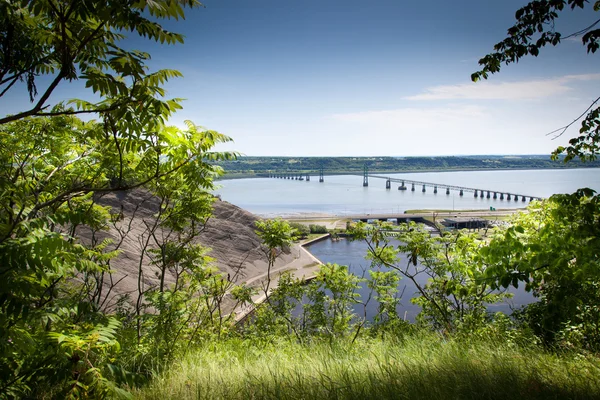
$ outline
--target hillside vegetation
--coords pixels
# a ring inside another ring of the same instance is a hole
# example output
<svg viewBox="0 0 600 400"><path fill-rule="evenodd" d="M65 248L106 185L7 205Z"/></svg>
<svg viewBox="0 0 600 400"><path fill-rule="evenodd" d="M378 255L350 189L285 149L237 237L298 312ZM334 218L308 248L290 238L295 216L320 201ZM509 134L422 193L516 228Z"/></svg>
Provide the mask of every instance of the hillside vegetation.
<svg viewBox="0 0 600 400"><path fill-rule="evenodd" d="M122 45L127 31L161 44L181 43L184 36L164 29L161 22L183 18L186 8L201 7L197 0L110 1L0 0L0 97L17 90L30 97L20 112L0 118L0 399L219 398L484 398L583 399L600 398L600 196L589 188L533 202L507 224L482 234L438 229L435 235L417 224L359 223L347 225L348 239L366 241L369 269L356 276L345 265L310 263L287 268L304 259L294 241L305 232L282 220L261 220L212 196L215 180L237 163L238 153L213 151L232 138L187 121L184 128L166 124L182 100L166 98L165 83L182 74L170 69L151 71L147 63L151 55ZM536 1L517 12L518 23L495 53L481 60L485 67L474 79L499 71L499 65L536 52L546 43L558 44L554 31L530 46L521 44L566 6L566 1ZM573 167L575 158L592 162L600 149L600 108L590 108L577 138L553 154ZM541 158L467 157L422 158L412 160L423 168L504 167L510 162L523 168L548 162ZM365 159L278 159L261 170L319 170L361 173ZM489 312L489 307L511 296L508 289L521 287L533 294L536 301L509 315ZM59 84L78 79L88 99L57 99ZM370 169L396 171L412 159L370 158ZM407 322L397 310L407 297L421 308L414 322ZM592 53L599 47L600 30L584 35ZM417 293L403 293L406 280L414 284ZM588 4L579 0L567 0L573 8ZM311 268L310 281L300 272ZM376 312L367 320L367 306ZM364 296L357 289L362 285L368 289Z"/></svg>
<svg viewBox="0 0 600 400"><path fill-rule="evenodd" d="M345 173L362 174L366 164L370 173L383 172L407 172L430 171L517 169L578 168L585 168L600 167L600 161L586 162L575 160L567 164L563 162L564 157L554 161L547 155L521 155L517 156L447 156L425 157L247 157L239 157L235 160L223 161L216 163L226 171L225 178L264 176L269 174L304 173L318 174L322 167L324 174L341 174Z"/></svg>

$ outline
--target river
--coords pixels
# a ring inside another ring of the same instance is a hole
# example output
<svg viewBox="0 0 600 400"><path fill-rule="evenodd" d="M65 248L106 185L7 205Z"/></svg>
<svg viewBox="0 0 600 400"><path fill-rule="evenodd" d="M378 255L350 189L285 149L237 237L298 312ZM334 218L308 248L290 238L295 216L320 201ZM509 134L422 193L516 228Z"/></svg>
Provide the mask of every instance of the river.
<svg viewBox="0 0 600 400"><path fill-rule="evenodd" d="M218 181L220 188L216 191L223 199L262 217L289 216L310 213L317 213L334 215L401 212L410 209L442 209L453 210L501 208L518 208L527 205L521 201L480 198L474 198L472 193L466 193L462 198L456 190L447 195L442 191L434 195L429 187L426 193L421 193L421 187L417 187L415 192L397 190L398 184L393 183L390 190L385 190L385 180L370 178L368 187L362 187L363 177L354 175L340 175L336 176L325 176L325 182L320 183L314 175L309 182L305 181L268 178L256 178ZM434 183L493 190L506 193L514 193L538 197L548 197L556 193L568 193L587 186L600 192L600 169L562 169L552 170L470 171L385 174L387 176Z"/></svg>
<svg viewBox="0 0 600 400"><path fill-rule="evenodd" d="M367 253L367 244L363 241L352 241L344 239L337 241L328 239L310 245L308 249L312 254L324 263L335 263L348 266L350 271L356 275L368 277L368 269L371 263L364 258ZM399 315L409 321L413 321L420 310L420 307L411 303L410 299L417 294L417 287L409 280L405 278L400 281L399 291L402 295L397 311ZM518 289L511 288L509 292L513 294L512 298L500 303L488 305L488 311L493 312L499 311L509 314L516 308L531 303L534 299L531 293L525 292L522 288ZM366 316L369 321L377 312L377 303L372 299L366 306ZM369 291L363 283L357 291L361 296L363 302L369 297ZM357 314L362 315L365 310L364 305L357 305L354 309ZM427 277L423 275L416 280L421 284L426 283Z"/></svg>
<svg viewBox="0 0 600 400"><path fill-rule="evenodd" d="M264 217L287 216L316 213L342 216L348 214L402 212L409 209L448 209L463 210L467 209L512 208L524 207L527 203L496 199L474 198L471 192L462 197L454 190L447 196L443 190L433 195L431 188L424 194L418 186L415 192L397 190L398 184L393 184L391 190L385 190L385 179L369 179L369 187L362 187L363 177L350 175L335 176L325 176L325 182L320 183L314 175L309 182L268 178L259 178L219 181L220 188L216 191L224 200ZM600 169L562 169L556 170L465 171L455 172L436 172L393 174L378 174L396 178L498 191L545 198L557 193L569 193L583 187L589 187L600 192ZM343 240L336 242L326 240L311 245L308 250L323 262L330 262L348 266L353 273L361 275L369 265L365 258L367 248L365 243ZM398 312L408 320L413 321L420 308L409 302L417 289L405 278L401 283L400 290L404 292ZM489 306L490 311L502 311L510 314L512 307L518 307L533 301L532 295L521 290L513 290L514 298L504 303ZM366 309L369 320L375 313L377 305L373 300ZM364 299L368 293L364 285L359 292ZM357 306L356 313L363 314L362 306Z"/></svg>

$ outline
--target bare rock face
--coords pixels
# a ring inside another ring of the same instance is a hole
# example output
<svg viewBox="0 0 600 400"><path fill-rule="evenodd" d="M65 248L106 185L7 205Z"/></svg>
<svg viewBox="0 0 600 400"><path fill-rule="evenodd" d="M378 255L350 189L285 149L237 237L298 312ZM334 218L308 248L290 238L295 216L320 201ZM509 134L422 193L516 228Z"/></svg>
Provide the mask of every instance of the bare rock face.
<svg viewBox="0 0 600 400"><path fill-rule="evenodd" d="M111 309L120 296L128 294L132 300L136 299L140 289L144 291L158 284L158 269L152 265L152 261L148 254L148 250L157 248L156 238L161 239L169 236L170 231L157 229L153 235L149 233L157 222L155 216L160 208L160 202L158 198L143 190L137 189L126 192L110 193L98 199L98 204L112 207L112 213L118 213L117 221L106 231L92 233L88 228L78 228L77 235L85 242L96 241L108 238L113 242L112 248L118 248L121 252L116 258L111 260L112 273L104 277L103 290L107 300L103 306ZM213 204L214 211L201 234L197 237L196 242L210 248L209 255L215 259L218 269L238 284L267 274L266 256L260 239L255 232L255 223L258 217L230 203L216 200ZM287 264L294 259L292 249L286 249L278 259L274 269ZM174 283L174 274L169 274L165 279L166 284ZM141 273L142 278L138 284L138 277Z"/></svg>

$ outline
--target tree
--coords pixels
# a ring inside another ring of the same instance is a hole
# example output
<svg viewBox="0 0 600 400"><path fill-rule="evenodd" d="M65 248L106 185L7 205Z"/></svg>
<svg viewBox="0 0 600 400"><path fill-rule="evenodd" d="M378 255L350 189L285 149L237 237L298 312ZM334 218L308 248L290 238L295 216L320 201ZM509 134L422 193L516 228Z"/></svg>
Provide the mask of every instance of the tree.
<svg viewBox="0 0 600 400"><path fill-rule="evenodd" d="M170 312L153 326L163 337L174 331L164 325L190 299L183 289L196 290L192 277L202 280L205 250L193 245L191 240L210 213L212 179L223 171L212 164L214 160L236 157L234 153L217 153L210 151L215 144L231 140L227 136L187 123L187 129L167 126L164 121L179 107L178 100L163 99L161 84L180 73L168 69L149 74L144 64L150 55L116 46L127 29L161 43L181 42L181 36L164 30L156 20L183 17L183 7L199 5L196 1L158 0L150 2L41 0L37 1L14 1L0 0L0 98L24 81L32 102L37 98L38 75L51 75L51 82L31 109L0 119L0 324L0 392L9 396L86 397L102 398L119 391L114 381L127 374L117 374L121 323L102 312L102 283L116 265L110 263L119 254L118 244L107 240L82 240L79 234L82 230L101 232L118 225L123 216L99 204L100 198L107 193L141 189L163 200L155 222L157 228L168 229L180 242L153 240L149 229L147 240L160 248L153 254L149 245L143 250L154 256L160 276L170 267L183 279L175 288L159 287L158 295L149 300L162 305L166 295L182 296L164 307ZM49 96L61 82L81 78L101 99L96 103L77 100L48 105ZM74 114L85 113L97 114L100 120L82 121Z"/></svg>
<svg viewBox="0 0 600 400"><path fill-rule="evenodd" d="M475 234L440 232L439 236L432 236L430 232L413 222L401 225L392 231L392 226L386 222L372 226L359 222L350 230L354 238L367 241L368 247L367 259L371 260L373 269L382 266L395 271L402 277L411 281L417 289L418 295L412 301L422 307L418 319L437 329L453 332L460 329L467 330L478 327L487 320L486 304L492 304L500 301L508 295L497 291L481 278L488 267L478 255L484 241ZM395 308L388 309L386 313L395 312Z"/></svg>
<svg viewBox="0 0 600 400"><path fill-rule="evenodd" d="M498 232L488 245L481 250L480 256L489 266L483 279L493 283L496 288L525 285L525 289L534 293L539 301L528 306L523 313L523 318L534 331L547 344L559 343L598 351L600 347L600 270L600 259L598 252L600 245L600 198L587 188L572 194L552 196L548 201L531 203L528 213L520 215L509 229Z"/></svg>
<svg viewBox="0 0 600 400"><path fill-rule="evenodd" d="M560 344L598 351L600 347L600 315L598 289L600 285L600 259L598 253L600 233L600 198L592 189L581 189L571 195L555 195L541 203L533 203L529 208L529 213L519 216L510 228L500 232L479 254L489 266L484 277L496 287L518 286L521 282L538 297L539 301L525 308L521 316L548 345ZM495 52L487 55L479 61L483 68L472 75L472 80L487 79L489 75L500 71L502 64L514 63L528 55L537 56L545 45L557 46L563 38L580 37L588 53L595 53L600 46L600 29L596 28L600 19L576 32L564 36L554 28L555 21L566 8L578 9L592 8L593 12L600 12L600 1L595 1L592 7L584 0L539 0L531 2L516 12L516 24L508 30L508 37L494 46ZM565 163L577 157L584 161L595 159L600 151L600 107L596 106L599 96L580 117L557 131L560 136L575 122L583 118L578 136L570 139L568 148L559 147L552 153L553 159L566 152Z"/></svg>
<svg viewBox="0 0 600 400"><path fill-rule="evenodd" d="M494 52L487 55L478 61L482 69L472 74L471 78L475 82L481 79L487 79L489 75L500 71L502 64L509 64L518 62L521 58L529 55L537 57L543 47L547 45L557 46L564 39L576 37L581 37L582 43L587 49L587 53L595 53L600 46L600 29L596 28L600 19L576 32L564 36L559 32L555 30L555 21L566 8L577 9L592 8L593 13L600 11L600 1L595 1L592 7L587 0L537 0L531 2L516 12L516 24L508 29L508 37L494 46ZM577 157L583 161L590 160L595 160L600 150L600 107L596 107L600 96L589 107L585 112L572 122L554 132L560 136L565 133L569 127L582 118L581 127L579 131L580 135L571 139L568 147L558 147L551 155L556 159L561 154L565 154L565 163Z"/></svg>
<svg viewBox="0 0 600 400"><path fill-rule="evenodd" d="M146 53L119 47L119 42L126 37L123 32L130 31L157 42L171 44L184 42L182 35L165 30L157 21L161 19L183 18L186 6L192 8L201 5L197 0L161 0L128 2L116 0L106 1L42 0L1 0L0 6L0 98L19 86L17 82L24 82L33 106L14 115L0 117L0 125L30 116L45 116L86 113L98 113L102 116L113 112L113 120L118 121L117 111L122 116L127 113L146 114L146 118L157 118L157 123L179 107L177 102L160 100L157 96L164 96L164 91L160 86L168 79L182 75L174 70L163 70L149 74L144 63L151 56ZM85 80L85 86L103 99L96 103L80 100L70 100L69 104L76 106L77 110L67 108L55 109L48 103L50 96L60 83L79 79ZM47 86L38 92L38 79L39 75L48 75L52 78Z"/></svg>
<svg viewBox="0 0 600 400"><path fill-rule="evenodd" d="M267 281L263 291L268 302L269 300L269 291L271 280L271 271L277 259L282 252L286 251L295 239L296 230L290 226L287 221L279 219L271 220L260 220L255 223L257 228L256 233L263 242L263 250L267 259Z"/></svg>

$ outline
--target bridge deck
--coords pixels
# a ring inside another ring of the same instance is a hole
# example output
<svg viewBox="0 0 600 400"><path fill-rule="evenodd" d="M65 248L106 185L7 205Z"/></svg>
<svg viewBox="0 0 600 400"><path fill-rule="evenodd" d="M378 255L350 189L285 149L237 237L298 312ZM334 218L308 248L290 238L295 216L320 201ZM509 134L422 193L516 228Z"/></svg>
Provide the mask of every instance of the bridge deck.
<svg viewBox="0 0 600 400"><path fill-rule="evenodd" d="M483 193L494 193L496 194L520 197L525 201L524 198L535 199L541 199L541 197L532 195L526 195L519 193L498 190L475 188L463 186L429 182L400 178L393 178L388 176L370 174L366 175L370 178L389 180L391 182L418 185L433 188L438 188L465 192L481 193L479 197L484 197ZM304 176L308 177L312 174L308 172L300 173L287 172L279 175L269 175L273 177L301 180L304 180ZM348 175L365 176L351 173L346 174ZM322 182L322 174L319 181ZM367 186L366 181L363 186Z"/></svg>
<svg viewBox="0 0 600 400"><path fill-rule="evenodd" d="M445 184L441 184L414 180L399 178L393 178L385 176L375 175L368 174L370 178L373 178L389 180L396 183L407 183L429 187L447 188L453 190L460 190L474 193L475 191L479 192L502 193L518 196L528 197L529 198L540 199L538 196L526 195L518 193L495 190L491 189L487 189L473 188L461 186Z"/></svg>

